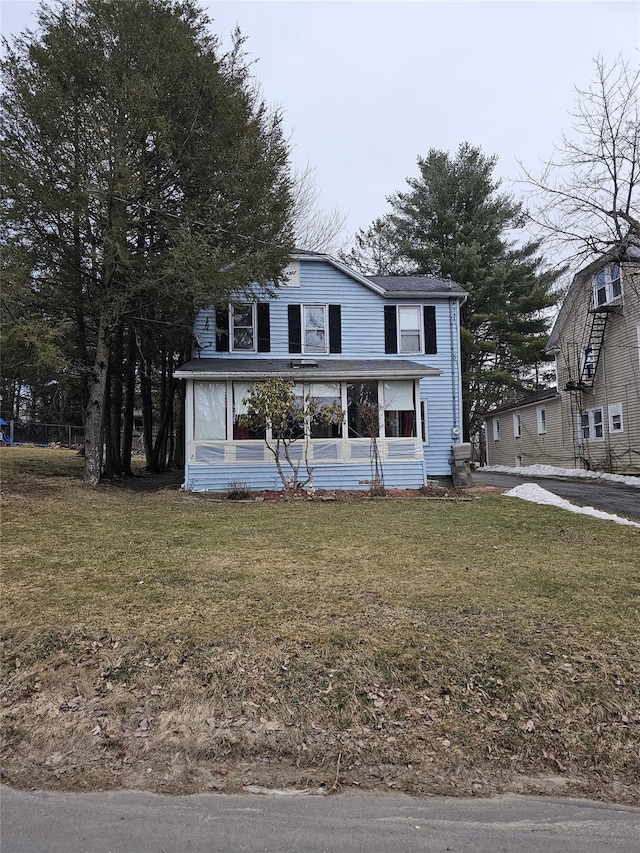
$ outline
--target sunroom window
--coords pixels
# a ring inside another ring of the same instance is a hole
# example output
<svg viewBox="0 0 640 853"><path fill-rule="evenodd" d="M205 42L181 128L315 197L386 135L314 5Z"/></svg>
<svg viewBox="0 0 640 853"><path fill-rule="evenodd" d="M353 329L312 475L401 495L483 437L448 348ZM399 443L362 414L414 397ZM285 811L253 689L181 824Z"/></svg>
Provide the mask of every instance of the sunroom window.
<svg viewBox="0 0 640 853"><path fill-rule="evenodd" d="M414 396L414 382L409 380L383 382L385 437L416 437L416 418Z"/></svg>
<svg viewBox="0 0 640 853"><path fill-rule="evenodd" d="M358 383L348 383L347 388L347 401L348 405L347 412L348 434L349 438L374 437L379 436L378 405L378 382L360 382Z"/></svg>
<svg viewBox="0 0 640 853"><path fill-rule="evenodd" d="M226 382L203 382L199 381L194 383L194 440L226 440Z"/></svg>
<svg viewBox="0 0 640 853"><path fill-rule="evenodd" d="M308 397L320 408L324 407L341 406L341 394L340 383L310 383L308 387ZM326 424L310 423L310 438L340 438L342 434L342 430L341 423L330 423Z"/></svg>
<svg viewBox="0 0 640 853"><path fill-rule="evenodd" d="M247 398L250 388L254 387L254 383L237 382L233 382L232 393L233 391L233 436L234 440L257 440L265 438L265 428L255 429L249 426L246 422L243 416L247 414L247 404L243 401Z"/></svg>

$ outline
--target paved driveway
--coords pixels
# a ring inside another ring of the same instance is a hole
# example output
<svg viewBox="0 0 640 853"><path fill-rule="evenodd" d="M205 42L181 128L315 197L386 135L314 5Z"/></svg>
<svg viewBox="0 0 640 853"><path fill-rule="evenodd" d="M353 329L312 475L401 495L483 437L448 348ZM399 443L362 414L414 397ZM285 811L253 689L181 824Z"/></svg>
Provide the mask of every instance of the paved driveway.
<svg viewBox="0 0 640 853"><path fill-rule="evenodd" d="M475 483L502 487L508 489L525 482L533 482L550 492L580 505L593 507L599 510L627 517L634 520L640 520L640 489L602 480L572 479L523 476L512 474L485 472L481 469L474 471L473 478Z"/></svg>
<svg viewBox="0 0 640 853"><path fill-rule="evenodd" d="M393 853L594 853L637 853L640 836L640 809L578 800L510 796L486 800L347 794L331 797L276 797L213 795L171 797L128 791L94 794L63 794L12 790L2 788L2 853Z"/></svg>

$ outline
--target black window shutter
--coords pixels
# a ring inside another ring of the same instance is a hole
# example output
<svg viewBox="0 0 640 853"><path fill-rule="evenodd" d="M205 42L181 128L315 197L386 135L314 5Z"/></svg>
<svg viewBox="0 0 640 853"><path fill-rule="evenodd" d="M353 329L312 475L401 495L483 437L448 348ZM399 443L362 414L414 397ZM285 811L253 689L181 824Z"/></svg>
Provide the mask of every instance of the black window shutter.
<svg viewBox="0 0 640 853"><path fill-rule="evenodd" d="M257 348L258 352L270 352L270 307L269 303L257 303Z"/></svg>
<svg viewBox="0 0 640 853"><path fill-rule="evenodd" d="M385 353L397 353L397 330L396 305L384 305L385 348Z"/></svg>
<svg viewBox="0 0 640 853"><path fill-rule="evenodd" d="M302 353L301 325L301 305L290 304L288 307L288 321L289 353Z"/></svg>
<svg viewBox="0 0 640 853"><path fill-rule="evenodd" d="M424 306L424 325L425 347L425 354L437 354L437 342L436 323L435 306Z"/></svg>
<svg viewBox="0 0 640 853"><path fill-rule="evenodd" d="M341 305L329 305L329 353L341 353Z"/></svg>
<svg viewBox="0 0 640 853"><path fill-rule="evenodd" d="M216 330L216 351L223 352L229 352L229 311L225 308L216 308L215 316Z"/></svg>

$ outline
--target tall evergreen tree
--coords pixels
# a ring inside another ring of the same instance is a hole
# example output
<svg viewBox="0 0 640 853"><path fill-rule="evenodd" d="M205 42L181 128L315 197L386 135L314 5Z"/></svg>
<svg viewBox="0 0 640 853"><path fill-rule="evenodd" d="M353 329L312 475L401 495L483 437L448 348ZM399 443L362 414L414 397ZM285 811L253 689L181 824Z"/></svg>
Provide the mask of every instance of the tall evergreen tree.
<svg viewBox="0 0 640 853"><path fill-rule="evenodd" d="M202 305L227 302L232 291L277 283L291 251L291 180L279 116L268 112L258 98L242 54L240 37L229 54L221 55L207 19L191 0L136 0L115 3L104 0L60 0L54 8L41 6L38 32L24 34L6 48L0 141L3 151L2 194L7 233L30 252L34 289L50 323L73 323L67 342L67 361L77 369L83 398L86 450L85 479L94 485L100 476L105 416L111 410L110 435L119 435L112 422L121 418L122 404L114 390L134 381L127 366L133 356L143 379L160 372L171 391L160 408L161 420L170 419L175 389L170 362L174 352L188 352L194 311Z"/></svg>
<svg viewBox="0 0 640 853"><path fill-rule="evenodd" d="M462 309L462 371L465 438L474 440L479 435L484 412L493 404L501 402L531 382L530 373L542 359L548 328L546 310L556 302L552 288L560 273L545 268L540 242L529 241L517 246L515 238L524 223L522 207L512 198L499 192L500 184L493 176L497 158L487 156L478 148L465 143L460 146L455 156L432 148L425 158L418 157L419 177L407 179L409 189L389 197L392 213L372 226L376 246L384 249L383 261L391 272L401 271L453 279L467 289L470 297ZM361 236L367 244L365 231Z"/></svg>

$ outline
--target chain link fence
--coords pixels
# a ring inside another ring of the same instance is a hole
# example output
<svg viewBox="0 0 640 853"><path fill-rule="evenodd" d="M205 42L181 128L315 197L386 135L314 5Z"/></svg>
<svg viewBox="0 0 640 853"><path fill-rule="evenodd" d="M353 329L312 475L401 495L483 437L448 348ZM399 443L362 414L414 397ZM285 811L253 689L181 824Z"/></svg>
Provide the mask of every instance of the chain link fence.
<svg viewBox="0 0 640 853"><path fill-rule="evenodd" d="M13 420L9 423L8 427L3 427L4 434L11 444L32 444L38 446L54 446L67 447L73 449L82 447L84 443L84 428L76 426L61 424L47 424L25 423Z"/></svg>

